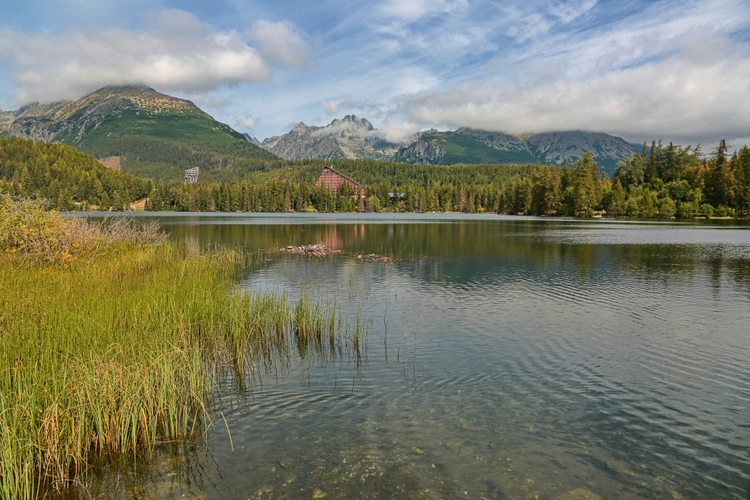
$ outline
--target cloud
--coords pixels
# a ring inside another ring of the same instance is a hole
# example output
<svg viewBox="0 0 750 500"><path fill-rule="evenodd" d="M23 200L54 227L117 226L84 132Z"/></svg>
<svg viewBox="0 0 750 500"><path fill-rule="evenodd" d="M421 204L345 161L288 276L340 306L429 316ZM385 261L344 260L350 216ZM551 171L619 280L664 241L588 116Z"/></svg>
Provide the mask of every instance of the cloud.
<svg viewBox="0 0 750 500"><path fill-rule="evenodd" d="M261 53L265 56L266 60L277 62L283 65L303 68L307 68L307 61L311 51L305 35L294 27L294 25L287 21L272 22L264 20L255 22L251 31L251 35Z"/></svg>
<svg viewBox="0 0 750 500"><path fill-rule="evenodd" d="M397 144L405 144L411 142L414 136L421 128L419 124L407 122L408 123L392 123L380 129L374 130L368 133L369 136L376 137L386 141L387 142Z"/></svg>
<svg viewBox="0 0 750 500"><path fill-rule="evenodd" d="M408 1L398 0L387 0L381 7L381 14L387 17L397 19L405 23L412 23L422 18L436 15L445 14L458 9L464 8L468 6L468 0L412 0Z"/></svg>
<svg viewBox="0 0 750 500"><path fill-rule="evenodd" d="M496 82L463 85L449 91L424 93L411 100L406 107L407 116L413 121L455 127L466 126L488 130L523 133L579 129L610 132L641 140L668 136L685 140L716 139L722 137L750 137L750 123L746 120L750 113L750 81L746 77L750 72L750 57L715 60L710 64L695 65L691 60L692 55L684 54L661 61L611 72L585 79L556 81L531 88L518 83Z"/></svg>
<svg viewBox="0 0 750 500"><path fill-rule="evenodd" d="M323 100L319 100L319 105L323 107L328 115L332 115L338 113L340 107L343 101L341 100L331 100L327 101Z"/></svg>
<svg viewBox="0 0 750 500"><path fill-rule="evenodd" d="M580 0L578 1L566 1L557 3L550 7L549 10L550 14L564 23L569 23L588 12L596 6L599 0Z"/></svg>
<svg viewBox="0 0 750 500"><path fill-rule="evenodd" d="M256 125L256 121L251 117L247 115L238 115L236 117L235 128L245 129L252 133L254 130Z"/></svg>
<svg viewBox="0 0 750 500"><path fill-rule="evenodd" d="M253 38L258 44L258 49L248 45L250 38L234 30L223 31L200 20L192 14L177 10L164 10L148 14L144 30L129 31L118 28L94 28L74 30L58 34L23 33L0 29L0 40L6 40L5 59L9 61L10 72L17 89L15 98L22 104L34 101L46 102L75 98L106 85L145 84L163 91L180 91L190 93L203 93L225 85L269 81L271 74L268 64L272 61L300 65L307 52L290 55L289 50L298 43L294 40L273 40L273 33L294 32L291 25L281 23L255 24L261 27Z"/></svg>

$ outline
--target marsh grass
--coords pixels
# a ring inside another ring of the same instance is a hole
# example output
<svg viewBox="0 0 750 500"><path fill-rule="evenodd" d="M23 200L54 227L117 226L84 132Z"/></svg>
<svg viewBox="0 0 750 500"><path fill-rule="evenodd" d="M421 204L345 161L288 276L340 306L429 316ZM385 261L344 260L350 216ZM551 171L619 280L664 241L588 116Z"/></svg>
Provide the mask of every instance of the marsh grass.
<svg viewBox="0 0 750 500"><path fill-rule="evenodd" d="M0 253L0 467L0 499L30 499L70 486L90 464L129 455L145 456L158 445L199 438L212 418L210 403L218 375L228 370L240 381L272 366L273 360L290 356L292 343L312 345L313 351L329 357L343 344L341 319L335 306L302 298L292 307L285 296L233 289L236 269L247 265L247 257L231 250L201 251L190 245L140 244L141 236L155 231L113 224L110 228L137 236L111 239L103 245L98 242L107 229L102 229L89 248L81 242L78 256L60 262L49 244L36 255L17 245L16 251ZM52 222L35 213L54 236L54 223L68 224L52 212ZM161 243L158 238L146 237L146 241Z"/></svg>

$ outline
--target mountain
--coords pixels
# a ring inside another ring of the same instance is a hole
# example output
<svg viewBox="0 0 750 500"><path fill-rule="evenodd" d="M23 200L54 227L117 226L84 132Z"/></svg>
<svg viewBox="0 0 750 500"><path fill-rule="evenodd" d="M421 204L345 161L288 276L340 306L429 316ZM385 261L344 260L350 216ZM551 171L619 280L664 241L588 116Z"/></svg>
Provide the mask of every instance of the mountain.
<svg viewBox="0 0 750 500"><path fill-rule="evenodd" d="M368 120L348 114L343 120L335 120L325 127L313 127L300 123L287 134L266 139L261 144L263 148L285 159L370 159L418 164L450 165L455 164L519 164L538 163L562 165L565 160L574 165L586 152L591 152L602 169L611 174L617 162L638 151L637 147L617 137L602 133L578 131L555 132L517 136L505 133L463 128L453 131L430 130L416 134L408 144L397 145L380 139L378 132Z"/></svg>
<svg viewBox="0 0 750 500"><path fill-rule="evenodd" d="M578 131L571 131L567 132L556 132L531 135L526 141L532 153L545 163L562 164L565 159L572 164L582 157L585 152L590 152L601 168L610 173L614 171L616 163L624 159L633 153L640 152L641 147L629 143L621 138L602 133Z"/></svg>
<svg viewBox="0 0 750 500"><path fill-rule="evenodd" d="M0 109L0 137L8 136L10 127L13 121L15 115L14 112L7 112Z"/></svg>
<svg viewBox="0 0 750 500"><path fill-rule="evenodd" d="M497 132L491 132L465 128L461 128L453 132L444 132L430 131L421 133L415 142L399 150L394 159L398 161L429 164L488 163L537 163L562 165L565 160L573 166L586 152L590 152L603 170L612 174L617 162L641 149L617 137L602 133L574 131L533 134L518 136Z"/></svg>
<svg viewBox="0 0 750 500"><path fill-rule="evenodd" d="M388 142L378 137L376 130L368 120L351 115L347 115L341 120L335 119L329 125L322 127L308 126L301 122L292 128L290 132L286 134L265 139L261 144L264 149L282 158L289 159L307 159L314 158L337 159L369 159L387 161L392 159L400 146Z"/></svg>
<svg viewBox="0 0 750 500"><path fill-rule="evenodd" d="M99 90L76 101L47 104L30 104L13 113L12 121L0 125L6 129L8 135L67 144L100 158L121 157L124 170L137 170L145 164L165 164L180 169L196 166L208 169L217 169L233 165L239 160L266 160L276 158L226 125L215 120L189 101L161 94L146 86L111 86Z"/></svg>
<svg viewBox="0 0 750 500"><path fill-rule="evenodd" d="M520 164L535 163L539 160L530 152L526 144L514 136L508 134L482 131L465 128L452 132L440 132L432 130L421 134L415 142L399 150L393 159L410 163L435 164L451 165L453 164L516 163Z"/></svg>

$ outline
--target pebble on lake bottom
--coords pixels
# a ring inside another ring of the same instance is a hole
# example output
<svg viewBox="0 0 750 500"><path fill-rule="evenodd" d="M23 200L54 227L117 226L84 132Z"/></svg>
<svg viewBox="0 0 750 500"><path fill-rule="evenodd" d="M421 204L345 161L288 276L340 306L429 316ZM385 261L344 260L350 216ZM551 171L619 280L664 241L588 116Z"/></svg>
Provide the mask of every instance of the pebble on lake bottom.
<svg viewBox="0 0 750 500"><path fill-rule="evenodd" d="M312 498L315 499L319 499L324 498L328 495L325 492L318 488L317 488L313 490Z"/></svg>
<svg viewBox="0 0 750 500"><path fill-rule="evenodd" d="M568 491L558 496L555 500L603 500L600 496L590 491L580 488Z"/></svg>

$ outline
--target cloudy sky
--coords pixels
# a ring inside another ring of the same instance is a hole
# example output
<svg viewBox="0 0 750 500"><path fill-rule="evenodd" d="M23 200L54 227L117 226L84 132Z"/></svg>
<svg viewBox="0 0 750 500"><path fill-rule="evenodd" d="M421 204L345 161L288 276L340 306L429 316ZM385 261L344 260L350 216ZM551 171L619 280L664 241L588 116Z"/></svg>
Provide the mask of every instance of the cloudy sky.
<svg viewBox="0 0 750 500"><path fill-rule="evenodd" d="M750 2L746 0L582 0L566 1L544 0L491 1L479 0L284 0L128 0L4 0L0 22L0 109L11 110L30 102L75 99L108 84L146 84L162 92L191 99L217 119L261 138L287 132L296 121L319 126L348 113L366 117L394 142L424 128L452 129L462 126L517 133L580 129L610 133L634 142L661 138L684 144L702 143L709 149L722 137L735 147L750 142Z"/></svg>

